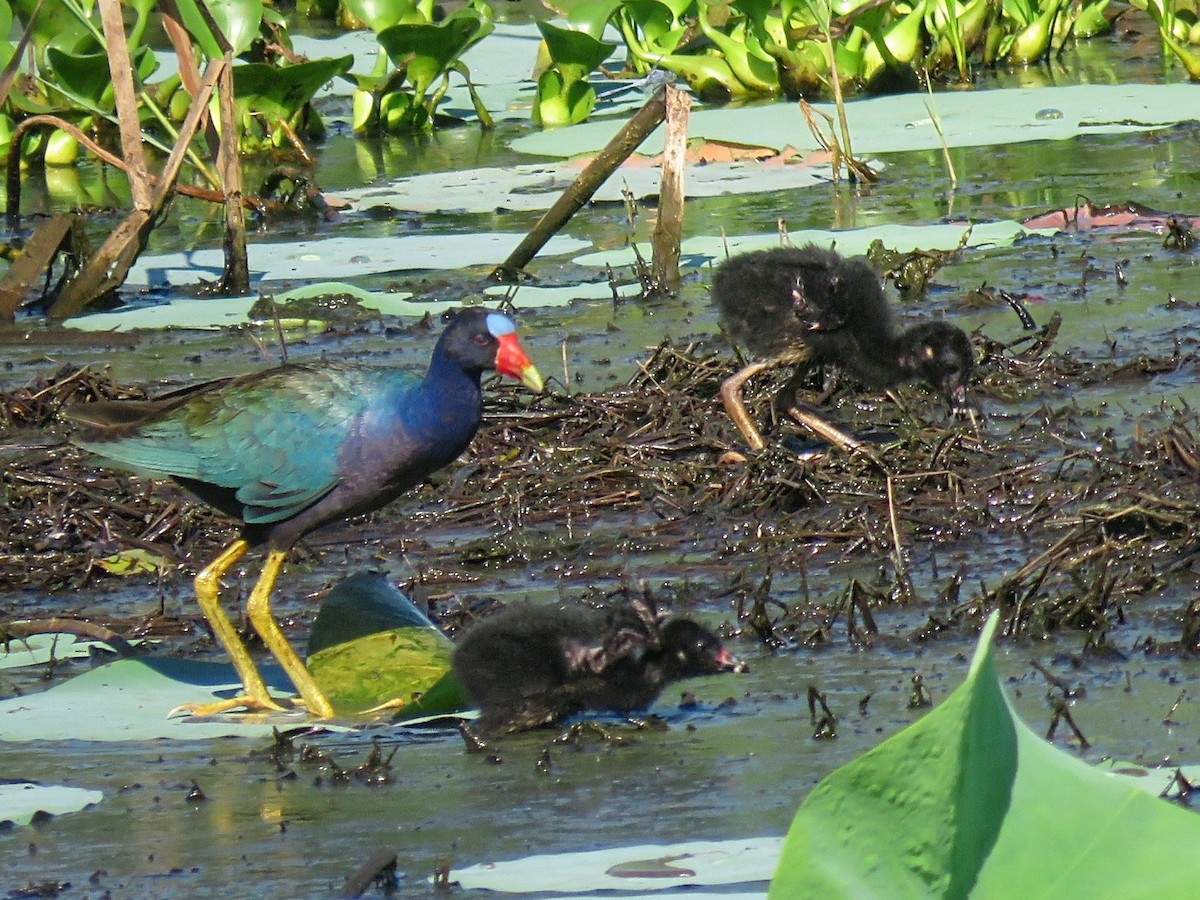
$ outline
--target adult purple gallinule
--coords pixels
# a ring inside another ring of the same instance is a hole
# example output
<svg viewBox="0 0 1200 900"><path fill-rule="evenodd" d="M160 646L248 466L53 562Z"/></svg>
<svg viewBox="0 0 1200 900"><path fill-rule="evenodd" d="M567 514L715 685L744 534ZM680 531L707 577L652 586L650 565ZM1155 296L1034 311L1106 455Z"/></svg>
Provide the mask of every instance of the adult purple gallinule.
<svg viewBox="0 0 1200 900"><path fill-rule="evenodd" d="M955 414L968 412L967 387L975 363L967 334L954 325L940 320L924 322L898 332L878 276L864 259L846 259L834 251L811 245L745 253L726 260L715 272L711 294L727 333L760 358L723 382L720 393L728 413L753 449L762 450L766 443L744 407L742 394L746 380L768 369L787 364L834 365L871 388L887 388L923 378L946 398ZM799 374L781 391L778 399L792 417L823 438L851 450L861 446L859 441L795 402Z"/></svg>
<svg viewBox="0 0 1200 900"><path fill-rule="evenodd" d="M312 715L327 719L334 710L282 633L270 610L270 594L291 548L304 534L332 521L378 509L464 452L480 424L482 411L481 374L493 369L541 392L541 376L520 345L513 320L497 312L476 308L459 310L442 333L423 378L396 368L327 363L290 364L246 376L214 382L158 400L86 404L67 411L83 428L73 443L122 464L172 478L204 501L243 523L241 535L195 576L195 590L203 613L231 657L245 694L229 700L178 708L202 716L234 709L273 710L284 709L269 693L248 651L219 602L220 578L253 547L266 544L266 563L246 605L250 623L289 676Z"/></svg>
<svg viewBox="0 0 1200 900"><path fill-rule="evenodd" d="M701 624L677 617L659 625L656 619L622 608L607 613L587 608L518 604L484 619L467 631L455 651L452 668L467 695L482 710L478 728L483 734L497 735L556 723L571 714L591 710L626 713L647 708L670 682L701 675L747 671L747 666L724 648L719 638Z"/></svg>

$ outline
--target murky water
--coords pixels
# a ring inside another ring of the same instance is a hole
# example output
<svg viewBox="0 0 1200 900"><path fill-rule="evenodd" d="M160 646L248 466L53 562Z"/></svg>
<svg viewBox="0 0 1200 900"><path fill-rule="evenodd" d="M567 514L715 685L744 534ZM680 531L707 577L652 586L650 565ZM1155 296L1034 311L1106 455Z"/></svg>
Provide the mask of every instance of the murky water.
<svg viewBox="0 0 1200 900"><path fill-rule="evenodd" d="M522 736L503 746L500 765L467 754L454 732L382 733L386 745L400 744L389 786L341 785L297 762L277 771L261 742L0 745L0 777L27 777L103 790L107 799L96 808L0 834L0 889L70 881L74 897L326 896L378 846L399 852L403 897L429 894L425 879L444 858L456 866L525 854L639 842L783 833L802 796L824 775L914 719L907 703L912 674L921 673L937 701L959 683L971 647L956 640L862 651L847 644L770 654L747 639L735 648L751 663L751 675L690 682L702 709L676 712L669 696L660 706L670 728L635 734L628 745L554 748L548 775L534 766L547 735ZM861 193L845 187L697 201L688 208L688 231L705 234L735 222L738 232L772 231L781 217L792 227L858 227L882 221L924 223L950 218L1018 218L1073 205L1079 196L1193 213L1200 156L1194 125L1147 134L953 151L960 185L949 192L940 153L890 154L883 183ZM1081 389L1075 398L1127 440L1139 415L1200 402L1196 365L1195 256L1166 252L1156 235L1126 233L1030 239L1010 248L969 252L943 270L928 303L947 308L957 323L1003 341L1018 336L1020 324L1010 310L961 311L956 298L983 283L1030 295L1029 308L1040 324L1056 311L1064 317L1059 346L1088 359L1127 359L1179 349L1189 361L1134 394L1120 384ZM1168 727L1162 720L1200 664L1186 660L1072 660L1083 638L1069 633L1051 644L1005 646L1001 665L1018 708L1035 729L1047 720L1044 680L1028 664L1037 657L1088 689L1075 715L1099 755L1193 762L1199 757L1196 704L1187 698ZM595 558L582 534L576 556L511 563L463 572L459 592L547 600L632 576L714 586L740 567L761 571L771 560L744 541L736 558L713 553L723 542L709 523L664 532L598 513L587 534L635 533L620 558ZM594 391L628 379L648 348L668 337L680 342L711 336L716 322L707 302L708 274L690 276L680 299L652 304L590 302L525 317L526 343L549 374L568 335L571 388ZM4 346L5 382L17 383L66 361L111 364L118 381L190 380L254 368L264 353L248 336L169 334L144 338L134 353L39 342ZM934 596L949 573L965 562L971 581L991 581L1041 550L978 538L913 554L912 577L919 591ZM465 131L431 138L422 149L397 141L379 154L389 175L512 159L503 138ZM378 559L379 540L351 529L313 539L325 556L316 569L290 573L276 608L284 615L312 612L301 600L313 588ZM1007 75L1003 80L1159 80L1161 73L1136 68L1120 43L1096 42L1070 58L1067 73ZM852 576L870 580L876 561L824 561L808 573L775 572L774 594L786 602L837 597ZM405 559L384 560L398 576L480 536L442 531L428 509L406 522L402 508L383 521L414 536ZM1197 586L1189 576L1130 612L1127 628L1109 638L1126 649L1146 634L1177 637L1173 614ZM397 346L374 327L356 334L314 335L293 345L293 354L387 354L416 365L427 350ZM109 603L124 609L157 604L158 588L143 584L81 596L0 598L7 614ZM599 243L645 238L645 221L631 229L620 209L583 211L569 226L572 233ZM216 227L209 212L180 200L170 224L155 233L156 250L183 246ZM355 142L335 137L322 152L321 184L332 192L359 184ZM287 225L288 234L378 236L417 224L350 217L340 222ZM810 683L826 692L840 719L837 740L813 740L804 693ZM536 214L426 220L424 228L526 231ZM366 759L369 737L318 739L346 768ZM925 619L918 611L880 619L884 635L905 635ZM988 412L1001 430L1039 405L1035 398ZM477 282L439 275L425 283L427 293L469 291ZM567 265L551 260L534 267L549 282L578 277ZM168 606L189 609L188 583L182 578L166 592ZM728 619L730 610L714 600L697 605L700 615ZM368 288L421 281L374 276L361 282ZM1126 260L1129 284L1118 286L1114 266ZM208 799L187 800L194 781ZM865 715L857 701L872 695Z"/></svg>

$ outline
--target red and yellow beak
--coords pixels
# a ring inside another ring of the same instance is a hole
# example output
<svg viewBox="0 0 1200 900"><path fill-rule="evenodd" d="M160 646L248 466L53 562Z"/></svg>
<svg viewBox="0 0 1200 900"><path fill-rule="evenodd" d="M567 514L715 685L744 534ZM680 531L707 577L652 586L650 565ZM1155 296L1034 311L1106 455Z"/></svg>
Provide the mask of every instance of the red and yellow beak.
<svg viewBox="0 0 1200 900"><path fill-rule="evenodd" d="M495 360L495 370L501 374L518 380L534 392L541 393L544 388L543 378L522 347L515 332L500 335L497 339L499 346Z"/></svg>

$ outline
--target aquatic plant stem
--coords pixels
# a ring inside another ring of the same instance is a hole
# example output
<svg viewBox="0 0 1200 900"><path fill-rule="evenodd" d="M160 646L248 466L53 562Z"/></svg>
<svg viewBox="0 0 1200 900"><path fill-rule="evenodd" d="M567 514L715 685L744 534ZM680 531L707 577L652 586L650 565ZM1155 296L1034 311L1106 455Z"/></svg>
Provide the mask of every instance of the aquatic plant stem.
<svg viewBox="0 0 1200 900"><path fill-rule="evenodd" d="M930 115L932 123L940 141L944 159L950 180L951 190L955 190L957 186L957 178L955 169L937 109L928 70L925 70L925 82L929 99L925 103L926 108Z"/></svg>
<svg viewBox="0 0 1200 900"><path fill-rule="evenodd" d="M892 536L894 551L894 565L896 570L897 582L905 585L909 584L896 508L893 477L889 474L886 478L886 493L888 506L889 520Z"/></svg>
<svg viewBox="0 0 1200 900"><path fill-rule="evenodd" d="M660 89L626 124L565 191L513 251L505 261L492 272L493 281L512 282L520 280L524 268L549 239L581 208L589 201L596 191L666 117L665 90Z"/></svg>
<svg viewBox="0 0 1200 900"><path fill-rule="evenodd" d="M652 265L654 286L659 291L674 297L680 288L679 262L685 206L685 179L687 163L686 156L691 94L669 83L665 88L666 124L660 181L658 212L652 239Z"/></svg>

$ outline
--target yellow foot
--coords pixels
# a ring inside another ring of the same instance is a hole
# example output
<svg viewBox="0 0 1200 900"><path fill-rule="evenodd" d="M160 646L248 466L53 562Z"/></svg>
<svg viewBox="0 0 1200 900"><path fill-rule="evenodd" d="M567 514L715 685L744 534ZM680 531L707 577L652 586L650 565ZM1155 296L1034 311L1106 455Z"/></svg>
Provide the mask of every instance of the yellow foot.
<svg viewBox="0 0 1200 900"><path fill-rule="evenodd" d="M248 713L265 712L287 712L303 706L302 701L280 700L269 697L241 696L202 704L193 703L183 704L172 709L167 714L168 718L184 715L195 717L210 717L233 711L239 711Z"/></svg>

